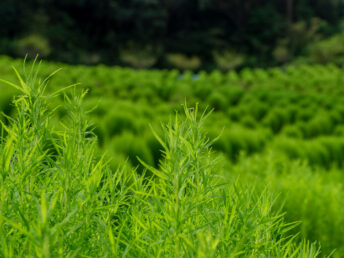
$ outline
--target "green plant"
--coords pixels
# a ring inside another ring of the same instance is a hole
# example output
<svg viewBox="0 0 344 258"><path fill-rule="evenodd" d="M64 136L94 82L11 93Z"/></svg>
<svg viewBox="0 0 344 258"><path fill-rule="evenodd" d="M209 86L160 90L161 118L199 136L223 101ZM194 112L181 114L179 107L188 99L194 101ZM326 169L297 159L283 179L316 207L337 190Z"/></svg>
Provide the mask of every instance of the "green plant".
<svg viewBox="0 0 344 258"><path fill-rule="evenodd" d="M273 56L278 63L287 63L290 59L290 54L287 47L283 45L278 45L274 50L272 54L273 54Z"/></svg>
<svg viewBox="0 0 344 258"><path fill-rule="evenodd" d="M236 68L243 64L245 61L245 56L232 50L228 50L224 51L221 51L223 52L217 51L213 52L213 57L217 65L221 70L228 71Z"/></svg>
<svg viewBox="0 0 344 258"><path fill-rule="evenodd" d="M200 132L207 115L198 116L197 107L193 110L185 107L185 120L176 115L174 120L164 126L164 136L155 135L163 148L163 156L158 169L140 161L147 170L141 176L127 166L120 166L116 172L108 167L105 155L98 155L96 138L90 129L82 103L86 93L77 94L75 89L64 97L69 120L58 130L51 127L50 120L54 112L47 104L50 98L60 93L63 89L49 96L44 95L47 84L53 73L43 81L37 80L37 72L34 68L34 63L29 74L25 70L23 79L15 69L20 85L1 80L22 93L13 102L17 110L16 117L8 117L10 124L4 127L8 136L2 136L0 143L0 248L1 256L23 256L52 257L75 256L131 256L202 257L233 256L316 257L319 252L317 247L306 242L298 243L286 234L293 224L284 224L282 215L272 211L273 198L267 191L257 194L245 186L223 179L214 164L215 158L210 148L211 142Z"/></svg>
<svg viewBox="0 0 344 258"><path fill-rule="evenodd" d="M308 49L308 55L312 62L317 63L323 64L332 63L336 63L342 65L344 61L344 49L343 47L344 37L343 33L341 33L333 36L327 39L326 39L309 44Z"/></svg>
<svg viewBox="0 0 344 258"><path fill-rule="evenodd" d="M164 137L156 136L163 147L163 158L158 170L141 161L154 176L147 186L146 191L137 191L141 197L137 207L133 208L131 214L135 219L132 226L131 239L144 239L145 241L132 242L133 248L128 252L133 256L170 256L174 257L187 256L234 256L238 255L251 256L267 255L276 256L285 255L289 256L314 257L319 253L315 247L308 244L294 245L292 238L288 240L280 237L288 230L283 222L281 215L271 213L273 199L265 191L260 195L253 195L249 189L231 182L221 186L222 179L215 170L214 159L209 148L211 143L200 131L205 118L204 113L198 120L197 105L195 110L185 108L186 119L181 120L178 116L164 127Z"/></svg>
<svg viewBox="0 0 344 258"><path fill-rule="evenodd" d="M68 108L69 121L68 126L63 126L64 130L56 132L51 126L50 121L53 113L48 109L47 102L53 96L44 96L48 81L54 73L42 81L37 79L38 70L34 70L34 64L27 74L24 67L24 79L16 71L20 84L18 85L2 80L22 93L13 101L18 114L12 118L8 117L10 124L4 127L7 132L7 137L1 138L0 145L1 154L0 159L1 182L0 189L1 198L0 203L1 256L29 256L45 257L83 254L88 255L99 255L99 252L105 252L94 234L101 218L106 215L102 207L115 204L120 205L125 204L124 197L126 193L120 190L120 183L126 182L125 174L119 170L116 174L107 168L103 157L96 155L96 140L88 130L89 126L85 118L85 114L81 103L85 94L78 96L74 94L72 98L65 95L66 104Z"/></svg>
<svg viewBox="0 0 344 258"><path fill-rule="evenodd" d="M173 53L167 55L168 62L177 68L183 70L192 70L196 69L200 67L202 63L200 58L196 56L189 57L185 55L178 53Z"/></svg>
<svg viewBox="0 0 344 258"><path fill-rule="evenodd" d="M157 128L160 122L166 125L172 112L179 111L178 122L190 127L183 114L183 102L193 103L200 102L199 109L204 110L205 106L219 107L203 124L200 132L208 134L211 139L221 136L212 146L211 160L222 157L220 162L212 168L218 183L229 183L223 187L232 189L234 168L241 167L240 177L246 178L254 174L263 175L268 174L270 165L276 167L276 176L280 171L280 166L285 166L282 178L292 182L285 191L307 188L306 182L312 182L308 189L314 189L314 199L319 198L317 208L330 202L334 207L325 223L321 222L326 210L318 213L300 201L286 210L288 221L303 221L306 226L295 228L290 234L301 232L300 238L295 239L296 245L302 237L317 242L322 246L323 254L329 253L335 248L337 257L343 256L343 235L340 226L342 212L336 208L335 196L341 197L343 190L336 186L331 194L321 194L322 189L331 188L330 179L338 183L342 182L341 176L334 180L331 175L343 167L343 154L342 125L344 114L343 102L342 69L334 65L318 66L303 65L261 70L248 68L240 72L232 71L226 74L216 71L210 73L202 72L196 78L191 71L181 75L177 70L136 70L128 68L97 66L74 66L59 64L64 67L57 76L51 77L40 102L32 112L21 110L22 99L31 99L17 86L12 89L1 82L0 107L5 114L0 117L3 122L0 127L1 142L9 144L1 147L0 156L5 154L9 147L20 149L19 143L14 142L21 140L32 155L28 161L35 161L39 169L29 169L30 163L24 163L26 178L20 176L19 167L4 173L4 180L0 184L2 193L0 210L8 212L9 218L17 223L26 224L13 207L5 203L18 203L18 187L27 184L28 178L36 183L36 196L41 203L41 189L47 189L46 200L51 201L50 194L57 189L58 207L64 215L52 212L52 224L70 212L66 200L61 207L61 200L67 197L74 209L82 204L88 207L74 215L79 219L72 219L57 238L66 237L66 232L79 222L81 226L60 245L61 249L76 250L79 245L82 249L76 255L92 255L92 250L86 246L91 246L105 256L111 252L112 247L121 254L128 248L127 254L145 255L135 247L144 248L139 243L133 248L135 226L128 214L128 209L149 210L140 196L135 194L133 190L149 195L151 180L156 180L151 172L145 172L137 156L160 172L159 163L164 162L163 147L152 135L149 125L163 135ZM42 152L33 151L31 141L33 133L31 125L25 127L24 134L9 141L7 130L22 123L15 124L18 117L38 110L38 106L44 107L48 113L34 116L42 117L40 129L45 132L36 145ZM258 202L257 198L263 194L260 187L253 189L255 185L277 184L267 191L267 195L288 195L284 190L279 191L280 181L264 176L235 184L242 194L234 198L232 204L241 203L239 199L246 195L256 195L254 201L247 200L248 206ZM102 179L91 197L85 195L86 183L91 174L84 170L91 170L81 160L98 162L104 152L108 158L103 158L101 171L95 170ZM217 233L202 232L197 238L189 237L200 249L196 253L214 252L207 243L216 243L218 239ZM11 65L18 67L22 61L0 56L0 74L8 81L14 81L17 74L11 72ZM85 139L76 148L71 137L76 127L74 123L79 120L78 114L84 110L91 110L82 116ZM88 89L88 93L79 102L78 95L69 90L62 94L61 86L67 82L74 83L80 80L83 84L77 87L77 92ZM38 89L38 78L45 78L55 70L56 63L47 62L40 65L34 89ZM119 204L121 216L113 211L108 201L99 202L98 197L109 200L118 194L125 199L124 203ZM30 221L37 222L38 213L27 207L36 207L36 202L24 200L22 210L29 213ZM303 167L290 167L297 161L309 164L308 179L298 181L297 173L303 174ZM22 68L23 80L27 84L33 84L33 75L29 76L31 69ZM4 241L10 244L24 238L20 232L14 232L15 236ZM116 247L108 242L111 227ZM15 229L6 224L4 236ZM275 213L283 201L278 198ZM108 182L117 187L109 189L110 185L102 188ZM126 182L122 189L116 182ZM123 226L122 231L127 233L119 234L119 225ZM276 154L273 159L268 159L271 152ZM20 188L21 196L26 196L26 192ZM55 97L51 97L57 90L61 93ZM247 162L254 158L259 161L251 163ZM242 223L235 226L240 232ZM37 96L38 90L34 90L32 96ZM136 174L132 168L139 165ZM231 189L227 195L236 195ZM138 237L139 241L152 241ZM320 174L321 184L316 183ZM142 204L133 207L132 202ZM302 213L305 206L310 210ZM217 214L217 209L208 209ZM84 147L89 150L80 152ZM91 141L93 147L87 147ZM236 214L245 214L243 210ZM25 240L28 246L31 240ZM101 224L96 218L106 223ZM213 102L205 102L209 98ZM117 190L127 194L119 194Z"/></svg>
<svg viewBox="0 0 344 258"><path fill-rule="evenodd" d="M17 41L18 49L18 53L21 57L22 56L28 55L29 57L33 58L37 55L39 55L45 57L49 55L51 51L50 45L48 40L44 37L38 34L31 34Z"/></svg>
<svg viewBox="0 0 344 258"><path fill-rule="evenodd" d="M160 50L153 47L149 45L144 47L139 46L134 43L130 43L129 45L124 48L120 49L119 54L120 52L120 57L121 61L135 68L148 68L152 66L156 63L158 56Z"/></svg>
<svg viewBox="0 0 344 258"><path fill-rule="evenodd" d="M341 170L326 170L326 174L322 169L312 167L302 161L291 161L275 152L272 151L268 154L263 156L257 155L249 157L241 157L242 160L232 167L232 172L239 181L248 183L253 181L256 182L256 189L259 193L268 186L271 191L279 195L274 207L275 210L279 210L282 205L286 220L290 222L295 220L300 221L299 225L290 232L293 234L299 231L303 237L312 241L318 241L321 245L322 249L320 257L342 257L344 241L342 237L344 230L343 225L343 217L337 215L343 213L343 194L342 187L343 175ZM247 174L247 168L251 170Z"/></svg>

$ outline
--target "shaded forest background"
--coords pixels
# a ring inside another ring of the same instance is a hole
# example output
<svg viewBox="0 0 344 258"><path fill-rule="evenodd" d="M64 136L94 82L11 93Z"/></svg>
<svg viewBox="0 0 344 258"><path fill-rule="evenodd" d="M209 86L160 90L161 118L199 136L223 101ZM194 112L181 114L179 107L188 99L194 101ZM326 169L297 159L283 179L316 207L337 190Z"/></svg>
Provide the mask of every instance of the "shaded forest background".
<svg viewBox="0 0 344 258"><path fill-rule="evenodd" d="M136 68L177 68L183 70L216 69L229 70L246 66L255 66L264 67L287 64L292 62L313 63L321 63L334 62L341 65L344 54L344 37L341 33L343 25L344 1L340 0L131 0L10 0L1 0L0 5L0 53L16 57L38 53L44 58L68 63L126 65Z"/></svg>

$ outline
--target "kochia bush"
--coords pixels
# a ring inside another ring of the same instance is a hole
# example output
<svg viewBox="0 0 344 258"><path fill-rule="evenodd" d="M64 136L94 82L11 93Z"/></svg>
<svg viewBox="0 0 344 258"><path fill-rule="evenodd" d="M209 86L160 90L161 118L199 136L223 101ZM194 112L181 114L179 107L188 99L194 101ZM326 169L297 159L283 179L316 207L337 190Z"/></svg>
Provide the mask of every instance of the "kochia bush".
<svg viewBox="0 0 344 258"><path fill-rule="evenodd" d="M210 149L211 143L201 130L206 115L199 116L196 109L185 108L186 119L177 116L164 126L164 134L156 137L164 150L158 169L140 161L147 170L141 175L124 166L113 172L108 166L106 156L97 154L96 141L84 112L82 102L85 95L65 95L69 121L58 130L51 127L50 120L53 114L47 107L48 98L44 93L47 81L37 81L34 69L22 78L17 72L20 85L6 82L20 91L21 95L13 101L18 114L11 118L8 126L3 125L8 134L0 140L0 254L5 257L20 256L55 257L75 256L106 257L126 256L133 257L236 257L316 257L319 253L318 248L305 242L297 243L293 237L285 235L293 225L284 223L283 215L272 211L274 197L266 190L258 194L248 187L222 178L214 162L214 154Z"/></svg>

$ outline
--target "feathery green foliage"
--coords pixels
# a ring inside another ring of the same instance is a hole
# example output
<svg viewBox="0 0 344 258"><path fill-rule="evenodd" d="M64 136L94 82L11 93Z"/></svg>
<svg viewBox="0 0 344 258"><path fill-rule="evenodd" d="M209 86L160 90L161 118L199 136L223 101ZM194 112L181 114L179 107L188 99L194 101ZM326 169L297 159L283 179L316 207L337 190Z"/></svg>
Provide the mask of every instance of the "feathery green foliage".
<svg viewBox="0 0 344 258"><path fill-rule="evenodd" d="M259 193L248 185L223 178L215 162L215 155L210 148L212 142L201 132L208 114L199 115L198 108L190 109L184 106L185 118L178 115L163 127L163 135L154 134L164 150L159 167L154 167L140 160L146 171L141 175L129 167L123 166L114 171L108 165L106 155L99 155L95 135L91 132L83 104L87 92L78 95L74 92L63 94L68 118L57 128L50 122L57 110L50 110L48 103L51 97L58 94L46 95L45 90L50 77L42 81L36 79L37 71L33 64L32 72L24 73L23 79L15 69L20 84L7 83L21 92L13 101L17 113L12 117L7 117L8 123L2 125L8 134L0 139L0 169L1 173L0 196L0 252L3 257L31 256L36 257L72 257L79 256L96 257L115 257L119 256L140 257L237 257L316 257L319 253L319 247L306 241L297 242L297 235L286 234L296 225L284 222L284 215L272 209L276 199L267 188Z"/></svg>

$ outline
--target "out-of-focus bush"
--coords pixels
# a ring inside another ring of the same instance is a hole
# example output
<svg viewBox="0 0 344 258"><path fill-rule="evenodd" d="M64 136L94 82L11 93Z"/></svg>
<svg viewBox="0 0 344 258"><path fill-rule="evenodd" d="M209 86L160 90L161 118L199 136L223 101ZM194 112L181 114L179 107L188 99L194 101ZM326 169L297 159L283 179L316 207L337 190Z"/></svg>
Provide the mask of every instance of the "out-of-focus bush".
<svg viewBox="0 0 344 258"><path fill-rule="evenodd" d="M278 133L284 126L290 122L290 114L285 110L281 108L276 108L269 112L264 118L262 123L264 123L262 124L271 128L271 129L274 133Z"/></svg>
<svg viewBox="0 0 344 258"><path fill-rule="evenodd" d="M116 137L112 140L111 145L115 155L117 153L128 157L130 163L134 166L141 165L137 157L140 157L142 160L151 165L154 165L154 158L146 142L146 140L141 137L138 137L129 132L124 132L124 133Z"/></svg>
<svg viewBox="0 0 344 258"><path fill-rule="evenodd" d="M245 55L242 54L232 50L227 50L223 51L214 51L213 53L213 57L217 66L221 69L225 71L228 71L236 68L242 65L245 61Z"/></svg>
<svg viewBox="0 0 344 258"><path fill-rule="evenodd" d="M325 64L329 63L344 64L344 33L343 33L336 35L328 39L323 40L310 44L308 48L308 55L311 62Z"/></svg>
<svg viewBox="0 0 344 258"><path fill-rule="evenodd" d="M159 55L160 49L154 47L150 45L144 46L138 46L137 44L131 43L124 47L119 50L119 52L120 60L125 63L135 68L140 69L152 67L157 61Z"/></svg>
<svg viewBox="0 0 344 258"><path fill-rule="evenodd" d="M315 41L319 40L320 36L319 32L321 28L326 26L326 23L322 20L318 18L312 18L308 23L304 21L299 21L294 23L290 25L286 36L278 40L275 48L272 54L276 61L281 64L286 63L303 53L305 46Z"/></svg>
<svg viewBox="0 0 344 258"><path fill-rule="evenodd" d="M222 133L217 141L214 143L213 148L218 151L224 152L231 161L236 161L241 153L249 155L263 150L267 142L271 137L271 133L269 130L259 129L251 129L240 126L236 126L226 129ZM215 138L218 134L218 130L210 129L209 134L210 138Z"/></svg>
<svg viewBox="0 0 344 258"><path fill-rule="evenodd" d="M51 51L50 45L48 39L38 34L31 34L17 41L17 54L21 56L25 56L26 54L30 57L33 58L37 55L42 56L40 57L45 57L49 55Z"/></svg>
<svg viewBox="0 0 344 258"><path fill-rule="evenodd" d="M211 107L215 109L217 111L222 110L224 111L228 105L228 98L222 94L221 94L218 92L213 92L209 97L207 101Z"/></svg>
<svg viewBox="0 0 344 258"><path fill-rule="evenodd" d="M276 150L280 151L286 155L290 159L307 161L312 167L319 166L329 169L336 166L339 167L343 167L344 144L343 139L339 137L329 136L323 136L314 139L308 140L293 138L287 138L283 137L279 138L275 141L275 146Z"/></svg>
<svg viewBox="0 0 344 258"><path fill-rule="evenodd" d="M189 57L186 55L179 53L172 53L167 55L167 59L170 64L179 69L184 70L193 70L197 69L201 66L202 62L200 58L196 56L193 56Z"/></svg>
<svg viewBox="0 0 344 258"><path fill-rule="evenodd" d="M272 54L273 54L273 56L278 63L286 63L290 60L291 56L290 51L288 48L287 44L287 40L282 40L275 48Z"/></svg>
<svg viewBox="0 0 344 258"><path fill-rule="evenodd" d="M283 134L289 137L296 138L302 138L303 134L300 128L296 126L292 125L288 125L283 128L282 133Z"/></svg>

